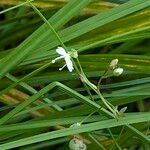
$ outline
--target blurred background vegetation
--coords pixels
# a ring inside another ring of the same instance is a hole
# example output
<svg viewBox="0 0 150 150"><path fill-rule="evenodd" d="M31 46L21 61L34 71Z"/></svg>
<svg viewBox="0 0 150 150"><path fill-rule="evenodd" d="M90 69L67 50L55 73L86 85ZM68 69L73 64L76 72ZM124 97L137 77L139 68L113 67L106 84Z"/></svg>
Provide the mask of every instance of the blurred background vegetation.
<svg viewBox="0 0 150 150"><path fill-rule="evenodd" d="M124 68L124 74L118 77L114 77L109 71L107 78L103 79L102 84L102 90L104 97L108 99L112 104L121 108L127 105L127 116L146 113L149 111L150 81L150 43L149 39L150 35L150 0L143 1L141 0L92 0L94 1L86 0L81 1L77 0L35 0L33 3L50 22L56 30L62 40L69 49L73 48L79 51L79 59L86 74L92 83L97 84L100 77L112 59L118 58L120 67ZM19 104L28 99L35 93L53 81L58 81L70 87L88 98L88 94L83 87L81 82L75 74L70 73L65 69L62 71L57 71L62 62L51 65L41 71L36 75L27 77L23 82L17 82L30 73L48 63L56 56L55 48L61 44L57 42L55 35L49 31L46 25L31 7L28 3L15 9L10 10L8 9L26 2L23 0L0 0L0 7L0 76L0 116L2 117ZM72 97L69 96L63 91L55 89L46 94L28 107L17 115L10 119L7 124L14 124L15 129L6 130L12 126L6 125L0 131L0 144L4 144L44 133L63 128L82 119L93 111L94 109ZM111 128L111 131L105 128L100 130L83 133L82 135L88 142L88 149L96 150L101 149L110 149L149 150L149 145L148 141L149 137L149 122L140 122L133 125L140 132L135 134L132 132L124 129L124 125ZM60 137L59 138L48 140L16 148L18 149L48 149L67 150L70 137ZM31 129L22 130L18 128L20 124L26 122L29 126L33 121L54 120L60 119L54 125ZM95 122L101 120L106 120L106 116L100 116L96 113L86 122ZM42 100L45 98L55 102L55 105L49 104ZM64 119L68 119L72 116L72 120L62 126ZM99 103L99 99L95 96L95 101ZM16 82L15 86L9 87Z"/></svg>

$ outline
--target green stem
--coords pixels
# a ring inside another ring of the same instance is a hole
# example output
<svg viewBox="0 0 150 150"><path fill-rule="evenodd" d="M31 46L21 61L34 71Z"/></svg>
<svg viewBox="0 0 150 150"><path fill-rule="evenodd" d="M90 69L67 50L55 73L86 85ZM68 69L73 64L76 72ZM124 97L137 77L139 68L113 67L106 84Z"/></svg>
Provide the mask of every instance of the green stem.
<svg viewBox="0 0 150 150"><path fill-rule="evenodd" d="M101 98L102 102L105 104L106 107L114 114L115 118L117 117L116 111L115 112L113 108L114 106L111 105L111 104L108 103L104 98L101 93L100 93L99 88L97 90L95 88L93 88L93 86L90 86L90 84L87 83L98 95ZM84 77L83 78L85 77L86 78L86 75L84 74L84 72L80 63L77 57L77 62L78 62L79 68L80 68L81 72L83 74ZM103 75L105 75L107 73L108 69L105 71ZM98 88L101 81L99 82L98 87ZM88 80L88 79L87 79ZM90 81L89 82L90 82ZM90 90L89 90L90 91ZM91 92L90 93L91 93Z"/></svg>
<svg viewBox="0 0 150 150"><path fill-rule="evenodd" d="M86 76L83 70L79 60L80 59L76 58L78 64L82 75L86 77ZM82 82L86 88L88 93L90 96L93 101L94 99L92 95L88 86L83 82Z"/></svg>
<svg viewBox="0 0 150 150"><path fill-rule="evenodd" d="M76 71L79 76L81 76L81 72L84 73L82 69L81 71L82 68L78 59L78 58L75 59L77 60L80 70L78 68L75 62L73 61L74 66ZM83 84L83 85L85 88L90 97L90 99L94 101L94 99L92 95L88 86L81 80Z"/></svg>
<svg viewBox="0 0 150 150"><path fill-rule="evenodd" d="M117 146L118 150L122 150L122 149L117 142L112 133L110 129L109 128L107 129L110 134L110 135L112 138L116 146Z"/></svg>
<svg viewBox="0 0 150 150"><path fill-rule="evenodd" d="M27 0L30 5L34 10L41 18L48 26L52 32L53 32L57 39L60 44L61 44L63 48L67 50L67 48L62 41L58 34L55 30L50 23L50 22L47 21L47 20L39 10L28 0Z"/></svg>
<svg viewBox="0 0 150 150"><path fill-rule="evenodd" d="M102 95L98 89L97 92L97 93L99 97L100 97L102 101L109 110L114 114L115 118L117 118L116 110L115 112L114 109L110 106Z"/></svg>
<svg viewBox="0 0 150 150"><path fill-rule="evenodd" d="M100 78L98 82L97 88L100 89L101 82L103 78L106 74L108 72L109 68L107 68L104 72Z"/></svg>
<svg viewBox="0 0 150 150"><path fill-rule="evenodd" d="M1 14L5 13L9 11L17 8L29 3L29 1L25 2L24 2L15 6L12 7L4 10L0 12L0 14ZM30 2L33 1L35 0L30 0Z"/></svg>
<svg viewBox="0 0 150 150"><path fill-rule="evenodd" d="M122 134L124 130L124 126L123 126L119 135L116 140L117 141L120 139ZM117 148L115 147L114 149L115 144L115 142L110 149L111 150L113 150Z"/></svg>
<svg viewBox="0 0 150 150"><path fill-rule="evenodd" d="M94 111L87 116L81 121L79 123L81 124L85 121L93 114L96 112L98 112L96 111L98 110Z"/></svg>
<svg viewBox="0 0 150 150"><path fill-rule="evenodd" d="M90 99L94 101L93 95L92 95L88 86L83 82L82 82L84 86L86 89L86 90L90 97Z"/></svg>

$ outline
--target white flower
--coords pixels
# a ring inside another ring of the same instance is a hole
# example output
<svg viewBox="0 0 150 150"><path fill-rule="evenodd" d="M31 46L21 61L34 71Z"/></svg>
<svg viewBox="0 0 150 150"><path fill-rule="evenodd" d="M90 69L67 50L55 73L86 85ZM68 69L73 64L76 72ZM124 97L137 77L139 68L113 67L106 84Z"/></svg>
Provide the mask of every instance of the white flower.
<svg viewBox="0 0 150 150"><path fill-rule="evenodd" d="M84 144L83 140L77 139L78 138L73 138L69 143L69 148L72 150L87 150L87 146Z"/></svg>
<svg viewBox="0 0 150 150"><path fill-rule="evenodd" d="M59 46L56 50L56 51L60 56L56 58L53 60L52 59L52 63L54 63L58 60L60 59L64 59L66 64L61 68L58 69L61 70L65 67L67 66L67 67L70 73L71 72L72 72L74 68L73 67L73 63L72 63L70 54L66 52L64 48L60 47Z"/></svg>
<svg viewBox="0 0 150 150"><path fill-rule="evenodd" d="M123 72L123 68L116 68L113 72L114 76L118 76L122 74Z"/></svg>

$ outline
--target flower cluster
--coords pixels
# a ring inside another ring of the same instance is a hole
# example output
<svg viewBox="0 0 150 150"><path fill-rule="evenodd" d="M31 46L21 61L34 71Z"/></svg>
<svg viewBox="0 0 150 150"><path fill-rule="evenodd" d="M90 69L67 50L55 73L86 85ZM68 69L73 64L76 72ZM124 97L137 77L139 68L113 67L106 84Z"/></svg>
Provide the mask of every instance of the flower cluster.
<svg viewBox="0 0 150 150"><path fill-rule="evenodd" d="M122 74L123 72L123 68L118 67L117 69L118 61L118 59L113 59L110 64L109 67L109 68L113 70L113 74L114 76L118 76Z"/></svg>

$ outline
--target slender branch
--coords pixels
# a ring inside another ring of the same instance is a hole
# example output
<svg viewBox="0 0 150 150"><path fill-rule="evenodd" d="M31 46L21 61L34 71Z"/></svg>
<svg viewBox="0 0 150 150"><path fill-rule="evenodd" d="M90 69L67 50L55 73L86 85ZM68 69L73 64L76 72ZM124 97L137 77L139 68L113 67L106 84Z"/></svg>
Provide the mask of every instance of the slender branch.
<svg viewBox="0 0 150 150"><path fill-rule="evenodd" d="M100 89L101 82L103 78L106 74L108 72L109 68L107 68L101 76L98 82L97 88Z"/></svg>
<svg viewBox="0 0 150 150"><path fill-rule="evenodd" d="M39 10L28 0L27 1L33 9L40 17L47 25L50 29L52 32L56 37L58 41L62 46L63 47L65 47L63 48L67 50L67 47L66 47L61 39L58 34L53 27L49 21L47 21L47 20Z"/></svg>
<svg viewBox="0 0 150 150"><path fill-rule="evenodd" d="M0 15L1 14L5 13L9 11L17 8L27 4L29 3L29 1L25 2L24 2L15 6L9 8L2 11L0 11ZM31 2L35 0L30 0L30 2Z"/></svg>

